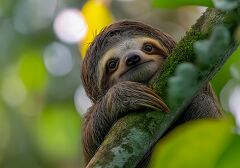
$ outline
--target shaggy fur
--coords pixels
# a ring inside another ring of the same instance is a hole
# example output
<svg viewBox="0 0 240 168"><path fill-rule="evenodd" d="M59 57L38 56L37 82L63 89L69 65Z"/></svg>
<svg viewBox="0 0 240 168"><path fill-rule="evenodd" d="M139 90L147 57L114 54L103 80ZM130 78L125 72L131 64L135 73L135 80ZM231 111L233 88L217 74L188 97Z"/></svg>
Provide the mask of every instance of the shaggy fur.
<svg viewBox="0 0 240 168"><path fill-rule="evenodd" d="M132 38L138 36L143 36L157 39L161 44L167 48L167 56L171 53L175 46L174 40L168 35L150 26L140 22L130 21L122 21L113 24L107 27L98 35L96 37L88 49L82 66L82 79L83 85L87 94L94 104L89 108L86 114L83 131L83 140L85 164L89 162L94 155L112 126L118 119L132 111L140 111L144 108L160 109L163 111L168 111L167 107L159 96L147 85L131 81L120 82L109 88L107 84L108 81L99 79L99 72L98 65L99 61L108 50L112 47L117 47L116 44L127 38ZM173 128L177 125L189 120L201 118L217 118L222 115L219 111L218 104L210 87L208 84L193 100L189 107L186 108L186 111L172 127ZM139 163L137 167L147 167L151 153L151 148L146 155ZM103 80L103 84L99 82Z"/></svg>

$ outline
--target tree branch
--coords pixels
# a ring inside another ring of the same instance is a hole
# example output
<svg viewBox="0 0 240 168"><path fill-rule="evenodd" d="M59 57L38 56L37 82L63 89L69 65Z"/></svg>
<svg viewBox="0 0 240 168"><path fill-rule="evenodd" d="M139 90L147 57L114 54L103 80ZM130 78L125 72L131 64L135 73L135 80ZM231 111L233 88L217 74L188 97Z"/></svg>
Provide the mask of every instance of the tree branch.
<svg viewBox="0 0 240 168"><path fill-rule="evenodd" d="M184 108L191 102L192 97L189 97L178 105L171 108L171 112L167 114L157 111L150 112L146 111L128 115L116 122L105 139L98 151L88 165L87 168L95 168L126 167L128 168L135 167L137 164L144 156L152 146L157 141L179 116ZM212 29L215 25L224 24L229 30L232 35L237 25L237 22L233 16L237 15L240 16L240 9L234 10L230 12L223 12L216 9L208 9L198 20L187 33L185 37L179 42L176 48L167 61L165 66L156 79L152 84L155 91L160 94L163 99L167 102L167 84L168 80L174 73L177 65L184 62L194 62L196 58L193 48L193 42L207 38L210 34ZM195 91L195 93L210 81L211 79L222 66L229 57L236 49L239 44L235 41L231 41L230 45L225 52L220 56L215 64L204 70L200 70L200 79L198 82L198 87Z"/></svg>

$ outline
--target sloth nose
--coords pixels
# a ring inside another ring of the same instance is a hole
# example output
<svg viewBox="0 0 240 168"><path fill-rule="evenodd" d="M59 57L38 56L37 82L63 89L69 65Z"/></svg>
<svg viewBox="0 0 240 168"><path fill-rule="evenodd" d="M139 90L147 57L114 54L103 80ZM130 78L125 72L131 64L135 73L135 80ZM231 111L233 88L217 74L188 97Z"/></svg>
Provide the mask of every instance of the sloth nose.
<svg viewBox="0 0 240 168"><path fill-rule="evenodd" d="M139 61L140 63L141 57L139 55L135 54L130 54L132 55L128 55L126 58L126 64L127 66L131 66L137 64Z"/></svg>

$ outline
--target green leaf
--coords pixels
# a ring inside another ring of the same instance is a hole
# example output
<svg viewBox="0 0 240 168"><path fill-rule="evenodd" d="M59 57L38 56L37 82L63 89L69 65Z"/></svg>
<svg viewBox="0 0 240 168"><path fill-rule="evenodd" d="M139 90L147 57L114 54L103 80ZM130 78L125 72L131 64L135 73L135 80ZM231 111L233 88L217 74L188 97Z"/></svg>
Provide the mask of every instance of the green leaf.
<svg viewBox="0 0 240 168"><path fill-rule="evenodd" d="M203 121L197 121L188 123L177 128L168 135L157 145L153 154L153 158L150 167L155 168L163 167L166 168L175 168L179 167L190 168L214 168L219 157L230 143L234 136L231 132L231 124L225 120L220 121L210 120L205 120Z"/></svg>
<svg viewBox="0 0 240 168"><path fill-rule="evenodd" d="M219 56L224 53L225 50L228 46L230 44L231 36L227 28L222 25L219 25L215 27L212 33L210 38L205 40L198 41L195 43L194 44L194 50L197 55L198 60L202 65L207 66L215 63Z"/></svg>
<svg viewBox="0 0 240 168"><path fill-rule="evenodd" d="M220 168L239 168L240 164L240 158L239 160L240 150L240 136L238 135L237 135L233 138L232 142L225 151L220 158L217 163L215 167Z"/></svg>
<svg viewBox="0 0 240 168"><path fill-rule="evenodd" d="M198 70L193 64L186 62L187 63L183 63L177 66L175 74L176 75L170 78L169 77L168 86L169 86L168 89L170 104L172 106L176 105L186 98L191 96L194 92L197 86Z"/></svg>
<svg viewBox="0 0 240 168"><path fill-rule="evenodd" d="M237 68L239 73L240 71L240 67L237 65L240 65L240 56L239 58L240 52L240 46L232 55L227 61L224 65L214 77L211 82L217 95L220 95L220 93L222 89L231 78L232 80L232 77L230 71L229 71L232 66L238 67Z"/></svg>
<svg viewBox="0 0 240 168"><path fill-rule="evenodd" d="M211 0L177 0L173 1L165 0L152 0L152 3L154 7L172 8L174 8L182 6L191 5L204 6L209 7L213 7L213 4Z"/></svg>

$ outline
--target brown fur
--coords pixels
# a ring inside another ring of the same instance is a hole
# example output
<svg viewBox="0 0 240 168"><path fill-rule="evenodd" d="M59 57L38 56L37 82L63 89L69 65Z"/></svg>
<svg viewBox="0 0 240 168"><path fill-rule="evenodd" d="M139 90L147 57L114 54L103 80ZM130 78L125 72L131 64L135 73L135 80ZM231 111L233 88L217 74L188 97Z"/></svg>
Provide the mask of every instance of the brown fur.
<svg viewBox="0 0 240 168"><path fill-rule="evenodd" d="M134 110L136 111L143 108L161 109L164 111L168 111L167 107L158 95L149 87L143 84L135 82L127 81L120 82L109 88L107 84L108 80L101 80L104 82L99 84L99 76L98 63L101 58L110 48L123 39L127 37L129 38L140 35L156 39L167 48L166 56L171 53L175 46L174 40L168 35L148 25L139 22L131 21L121 21L113 24L105 28L94 40L91 44L86 54L82 67L82 82L87 94L94 104L88 110L85 117L83 140L85 164L89 162L94 155L99 146L100 146L111 127L119 118ZM213 117L214 119L222 115L219 112L211 89L202 91L197 95L193 101L193 104L188 107L183 115L175 125L192 119ZM142 160L137 167L147 167L151 151ZM205 106L205 102L208 102L209 107Z"/></svg>
<svg viewBox="0 0 240 168"><path fill-rule="evenodd" d="M175 43L173 39L168 35L164 33L159 30L147 25L140 22L130 21L121 21L123 22L118 22L111 25L107 27L99 34L96 37L89 47L82 65L82 79L83 85L87 94L92 101L95 102L103 96L108 88L105 88L105 90L101 90L98 86L97 80L98 76L97 70L97 66L100 59L107 50L115 44L120 41L125 37L131 37L139 35L145 35L145 36L157 39L166 46L168 50L168 54L172 52L173 48L175 47Z"/></svg>

